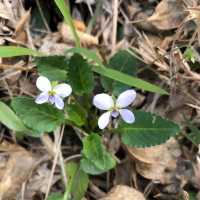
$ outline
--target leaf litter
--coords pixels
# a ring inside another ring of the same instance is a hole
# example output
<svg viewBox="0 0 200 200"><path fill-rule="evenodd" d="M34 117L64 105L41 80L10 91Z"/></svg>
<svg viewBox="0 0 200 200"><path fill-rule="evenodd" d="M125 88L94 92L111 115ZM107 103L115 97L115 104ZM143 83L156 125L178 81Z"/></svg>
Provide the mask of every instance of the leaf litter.
<svg viewBox="0 0 200 200"><path fill-rule="evenodd" d="M105 175L91 177L89 188L85 196L86 200L95 199L107 200L162 199L187 199L190 194L195 192L196 199L200 198L199 175L199 161L198 152L199 146L191 142L188 138L193 131L188 124L188 120L199 132L200 114L200 105L199 90L200 86L199 63L198 59L194 62L184 56L187 47L194 49L198 58L200 41L199 28L200 9L198 0L162 0L158 1L150 0L143 1L137 0L131 1L118 1L117 30L116 50L129 48L141 61L141 66L137 74L147 80L153 80L156 85L165 85L170 92L169 98L153 94L140 92L136 100L136 107L166 116L180 124L182 128L182 134L174 140L170 140L166 143L155 147L145 148L131 148L121 145L117 137L104 138L106 144L117 157L119 163L116 169ZM0 166L0 198L9 200L19 198L27 200L32 199L38 200L43 199L49 186L52 192L63 192L62 183L63 174L60 164L56 165L51 183L49 177L51 177L54 162L52 158L52 150L56 147L50 143L51 154L48 158L43 160L44 156L50 154L44 148L45 142L40 143L39 139L25 139L20 142L16 141L14 134L1 125ZM47 2L50 13L46 16L42 15L47 11L39 0L40 9L36 3L13 1L1 0L0 5L0 45L19 45L41 50L48 54L62 54L74 45L69 26L63 23L57 13L52 2ZM98 52L102 60L106 60L112 56L113 46L113 13L114 1L104 1L101 9L97 9L99 1L76 1L71 5L72 12L77 9L81 18L74 16L74 23L83 46ZM31 58L0 59L0 88L2 100L9 100L18 95L36 96L36 91L34 84L36 77L36 72ZM69 157L80 153L80 145L74 144L70 136L65 136L65 141L61 148L65 160ZM33 25L32 18L39 18L43 23ZM50 138L44 139L52 142L58 140ZM46 23L50 28L50 32L45 25Z"/></svg>

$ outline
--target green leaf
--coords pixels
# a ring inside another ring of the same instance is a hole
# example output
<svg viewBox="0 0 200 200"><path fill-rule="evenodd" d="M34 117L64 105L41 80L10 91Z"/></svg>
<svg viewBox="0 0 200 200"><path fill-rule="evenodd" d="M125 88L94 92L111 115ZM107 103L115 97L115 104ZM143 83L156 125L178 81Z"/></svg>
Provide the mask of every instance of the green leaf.
<svg viewBox="0 0 200 200"><path fill-rule="evenodd" d="M136 111L135 113L135 117L136 121L132 124L128 124L124 122L121 123L117 131L121 134L122 140L123 143L131 147L148 147L156 145L158 145L167 141L170 137L174 136L180 132L180 129L178 125L168 120L162 118L153 114L141 111Z"/></svg>
<svg viewBox="0 0 200 200"><path fill-rule="evenodd" d="M128 85L131 86L141 89L146 91L153 92L161 94L168 94L167 92L159 87L145 81L138 78L136 78L113 69L103 67L95 66L94 65L93 70L95 72L100 74L104 76L120 82Z"/></svg>
<svg viewBox="0 0 200 200"><path fill-rule="evenodd" d="M189 194L190 200L198 200L197 197L198 194L194 192L189 192Z"/></svg>
<svg viewBox="0 0 200 200"><path fill-rule="evenodd" d="M66 108L66 109L68 116L68 120L73 122L74 123L78 126L84 126L82 125L86 124L87 117L87 113L85 109L79 104L77 103L73 103L75 104L69 104Z"/></svg>
<svg viewBox="0 0 200 200"><path fill-rule="evenodd" d="M99 135L92 133L94 134L89 135L88 137L84 138L83 143L83 149L82 153L84 157L81 161L81 167L83 170L84 171L89 174L95 175L103 173L111 169L115 166L116 163L112 156L109 152L107 152L105 147L102 143L101 141L101 137Z"/></svg>
<svg viewBox="0 0 200 200"><path fill-rule="evenodd" d="M189 47L188 47L184 53L184 58L188 61L190 61L194 64L196 62L197 58L197 56L193 48Z"/></svg>
<svg viewBox="0 0 200 200"><path fill-rule="evenodd" d="M89 178L87 174L81 169L80 168L77 163L72 162L67 164L66 169L68 177L69 182L68 183L68 189L70 189L69 192L71 195L73 200L81 200L84 196L88 186L89 182Z"/></svg>
<svg viewBox="0 0 200 200"><path fill-rule="evenodd" d="M16 97L12 100L11 104L16 113L17 113L27 127L35 131L35 135L32 136L40 136L42 133L47 132L51 132L53 131L64 122L64 113L56 108L49 104L45 104L39 105L34 102L34 99L27 97Z"/></svg>
<svg viewBox="0 0 200 200"><path fill-rule="evenodd" d="M110 60L108 66L111 68L119 71L132 76L135 76L136 74L138 62L138 60L126 50L121 50L115 54ZM114 80L104 77L103 76L101 80L104 87L107 91L112 91L113 94L116 95L120 94L123 91L129 88L129 86L125 84L121 83L117 81L112 81Z"/></svg>
<svg viewBox="0 0 200 200"><path fill-rule="evenodd" d="M30 56L40 56L44 55L43 53L27 48L22 47L10 46L0 46L0 57L5 58L3 57L8 57L23 56L29 55Z"/></svg>
<svg viewBox="0 0 200 200"><path fill-rule="evenodd" d="M46 199L49 200L63 200L63 195L61 193L57 192L55 193L51 193L50 196Z"/></svg>
<svg viewBox="0 0 200 200"><path fill-rule="evenodd" d="M69 6L65 4L65 1L63 0L55 0L55 2L57 6L62 14L64 18L65 22L66 23L68 24L71 30L74 37L75 41L77 47L80 47L80 41L74 25L73 22L70 12Z"/></svg>
<svg viewBox="0 0 200 200"><path fill-rule="evenodd" d="M190 123L187 123L189 128L191 131L190 133L185 135L192 143L198 146L200 143L200 133L199 129Z"/></svg>
<svg viewBox="0 0 200 200"><path fill-rule="evenodd" d="M20 118L4 103L2 102L0 102L0 122L6 126L10 129L15 131L18 132L26 132L27 130L27 129L24 125Z"/></svg>
<svg viewBox="0 0 200 200"><path fill-rule="evenodd" d="M67 80L68 62L67 58L64 56L48 56L46 57L39 57L35 59L37 66L39 74L40 74L46 77L52 81L65 81Z"/></svg>
<svg viewBox="0 0 200 200"><path fill-rule="evenodd" d="M119 71L112 69L110 69L104 66L99 58L95 53L95 52L82 48L73 48L69 50L65 53L78 53L84 56L88 59L98 64L98 66L93 65L92 71L93 71L101 75L114 80L133 87L137 87L138 88L146 91L153 92L161 94L169 94L164 90L157 86L142 80L138 78L135 78L129 75L123 73Z"/></svg>
<svg viewBox="0 0 200 200"><path fill-rule="evenodd" d="M81 55L85 57L91 61L96 62L98 65L103 66L104 66L101 61L99 57L98 57L94 51L89 50L85 48L80 48L74 47L76 48L72 48L66 51L67 55L69 53L74 53L72 54L76 53Z"/></svg>
<svg viewBox="0 0 200 200"><path fill-rule="evenodd" d="M72 87L74 92L79 95L86 94L92 92L94 85L94 81L93 74L91 70L91 68L88 63L84 60L82 56L78 54L74 54L70 59L68 76L69 76L69 81Z"/></svg>

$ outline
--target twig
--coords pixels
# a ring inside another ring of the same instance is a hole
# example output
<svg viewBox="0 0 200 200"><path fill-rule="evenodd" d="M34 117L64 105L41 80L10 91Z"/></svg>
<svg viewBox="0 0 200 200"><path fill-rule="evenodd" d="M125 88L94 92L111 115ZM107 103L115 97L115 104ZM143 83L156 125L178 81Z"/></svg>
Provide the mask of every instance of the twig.
<svg viewBox="0 0 200 200"><path fill-rule="evenodd" d="M40 1L36 0L36 3L40 14L44 24L48 32L52 32L51 31L45 17L39 2Z"/></svg>
<svg viewBox="0 0 200 200"><path fill-rule="evenodd" d="M67 186L67 178L65 170L64 161L61 149L61 147L57 148L59 149L55 149L56 152L59 151L59 161L61 169L61 171L63 179L65 186ZM55 143L56 145L59 141L59 136L55 131L54 133Z"/></svg>
<svg viewBox="0 0 200 200"><path fill-rule="evenodd" d="M47 189L45 196L45 200L47 200L50 190L52 181L53 180L53 176L55 171L56 165L58 161L58 158L60 153L59 148L60 150L61 142L63 137L64 131L64 125L61 129L61 131L58 143L56 146L56 150L57 150L55 155L52 168L48 184ZM60 130L59 128L58 132Z"/></svg>
<svg viewBox="0 0 200 200"><path fill-rule="evenodd" d="M22 185L21 192L21 200L24 200L25 190L26 186L26 182L25 181Z"/></svg>
<svg viewBox="0 0 200 200"><path fill-rule="evenodd" d="M100 189L94 184L91 182L89 184L89 187L92 192L92 193L97 194L95 195L99 198L98 199L103 197L107 194Z"/></svg>
<svg viewBox="0 0 200 200"><path fill-rule="evenodd" d="M64 162L66 163L74 159L81 158L83 156L80 154L76 154L71 156L70 156L65 159Z"/></svg>
<svg viewBox="0 0 200 200"><path fill-rule="evenodd" d="M200 107L199 106L188 103L185 104L188 105L190 107L194 108L198 110L200 110Z"/></svg>
<svg viewBox="0 0 200 200"><path fill-rule="evenodd" d="M92 28L94 25L98 16L101 15L102 5L103 1L102 0L98 0L97 3L95 12L92 18L89 22L87 29L87 33L89 34L90 32L91 34Z"/></svg>
<svg viewBox="0 0 200 200"><path fill-rule="evenodd" d="M112 55L115 51L116 41L117 37L116 39L117 35L117 30L118 14L118 0L113 0L113 25L112 29L113 27L112 40Z"/></svg>
<svg viewBox="0 0 200 200"><path fill-rule="evenodd" d="M86 133L86 132L79 128L75 126L73 126L73 128L80 140L81 140L85 137L89 135Z"/></svg>
<svg viewBox="0 0 200 200"><path fill-rule="evenodd" d="M60 148L59 150L59 158L61 170L62 175L65 186L67 186L68 180L67 181L67 176L65 170L65 164L64 159Z"/></svg>

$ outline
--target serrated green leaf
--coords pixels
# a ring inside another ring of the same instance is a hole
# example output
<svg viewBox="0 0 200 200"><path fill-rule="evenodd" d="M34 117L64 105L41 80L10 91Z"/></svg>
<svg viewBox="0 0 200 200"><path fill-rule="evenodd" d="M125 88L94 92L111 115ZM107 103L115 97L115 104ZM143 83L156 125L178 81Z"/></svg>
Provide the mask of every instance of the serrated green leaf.
<svg viewBox="0 0 200 200"><path fill-rule="evenodd" d="M45 54L31 49L22 47L10 46L0 46L0 57L5 58L3 57L8 57L23 56L29 55L30 56L42 56Z"/></svg>
<svg viewBox="0 0 200 200"><path fill-rule="evenodd" d="M68 62L67 58L64 56L47 56L45 57L39 57L35 59L36 64L38 69L39 74L44 76L48 78L49 80L54 81L65 81L67 80Z"/></svg>
<svg viewBox="0 0 200 200"><path fill-rule="evenodd" d="M129 75L134 76L136 75L138 60L126 50L121 50L115 54L110 60L108 65L110 69L111 68L114 69ZM114 80L105 77L101 77L103 78L101 79L103 87L108 91L113 91L111 92L115 95L118 95L123 91L129 88L130 87L126 84L121 83L117 81L112 81Z"/></svg>
<svg viewBox="0 0 200 200"><path fill-rule="evenodd" d="M91 68L88 64L83 58L82 56L78 54L75 54L71 57L69 65L69 70L68 75L69 81L72 87L74 92L79 95L86 94L90 93L93 89L94 85L94 81L93 74L91 70Z"/></svg>
<svg viewBox="0 0 200 200"><path fill-rule="evenodd" d="M27 97L16 97L12 100L11 104L13 108L18 115L22 120L27 127L35 131L35 135L32 136L40 136L42 133L47 132L51 132L53 131L64 122L64 113L61 111L52 106L53 105L45 104L39 105L34 102L34 99Z"/></svg>
<svg viewBox="0 0 200 200"><path fill-rule="evenodd" d="M86 110L82 107L81 106L80 104L76 103L72 104L69 104L66 108L68 118L67 118L68 120L73 122L74 123L78 126L84 126L82 125L86 124L87 114Z"/></svg>
<svg viewBox="0 0 200 200"><path fill-rule="evenodd" d="M141 111L136 111L135 113L135 117L136 121L132 124L128 124L124 122L121 123L117 131L121 134L122 140L123 143L131 147L148 147L161 144L167 141L170 137L174 136L180 132L180 130L179 126L171 121L162 118L153 114Z"/></svg>
<svg viewBox="0 0 200 200"><path fill-rule="evenodd" d="M26 132L27 130L27 129L24 125L20 118L12 111L10 107L8 107L5 103L1 102L0 103L0 122L6 126L10 129L15 131L18 132Z"/></svg>
<svg viewBox="0 0 200 200"><path fill-rule="evenodd" d="M83 158L81 161L81 167L83 170L84 171L89 174L95 175L103 173L111 169L115 166L116 163L112 156L109 152L107 152L105 147L102 143L101 141L101 137L99 135L92 133L94 134L89 135L88 137L84 138L83 143L83 148L82 155L83 153Z"/></svg>
<svg viewBox="0 0 200 200"><path fill-rule="evenodd" d="M142 80L123 73L119 71L112 69L110 69L104 66L99 58L96 54L95 52L82 48L73 48L69 50L65 53L78 53L84 56L88 59L98 64L98 66L93 66L91 70L101 75L114 80L133 87L137 87L138 88L146 91L153 92L161 94L168 94L165 90L157 86Z"/></svg>
<svg viewBox="0 0 200 200"><path fill-rule="evenodd" d="M89 50L85 48L80 48L74 47L76 48L72 48L66 51L67 55L68 53L79 54L87 58L88 59L90 60L88 61L93 61L97 63L98 65L103 66L102 62L101 61L94 51Z"/></svg>
<svg viewBox="0 0 200 200"><path fill-rule="evenodd" d="M69 192L71 195L73 200L81 200L83 198L88 186L89 182L89 178L87 174L83 171L80 168L77 163L71 162L66 165L66 169L69 182L68 183Z"/></svg>
<svg viewBox="0 0 200 200"><path fill-rule="evenodd" d="M105 169L103 170L99 168L95 165L94 164L91 160L84 158L82 159L81 160L81 167L83 170L84 171L89 174L92 175L98 175L106 172L110 169Z"/></svg>

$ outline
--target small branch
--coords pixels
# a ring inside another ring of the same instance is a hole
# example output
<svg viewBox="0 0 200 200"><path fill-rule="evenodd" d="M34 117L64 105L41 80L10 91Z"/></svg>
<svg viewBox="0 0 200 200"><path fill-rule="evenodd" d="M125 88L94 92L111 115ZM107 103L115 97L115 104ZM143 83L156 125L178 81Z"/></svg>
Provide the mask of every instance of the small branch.
<svg viewBox="0 0 200 200"><path fill-rule="evenodd" d="M118 14L118 0L113 0L113 25L112 29L113 27L112 40L112 55L115 51L116 42L117 36L117 30Z"/></svg>
<svg viewBox="0 0 200 200"><path fill-rule="evenodd" d="M51 185L53 178L55 170L58 160L60 153L60 148L62 140L64 133L64 125L61 130L59 139L57 144L56 145L56 154L55 154L52 168L48 184L47 190L45 196L45 200L47 200L51 187ZM60 130L59 128L58 132Z"/></svg>
<svg viewBox="0 0 200 200"><path fill-rule="evenodd" d="M48 32L52 32L51 31L45 17L39 2L39 0L36 0L36 3L40 14L44 24Z"/></svg>

